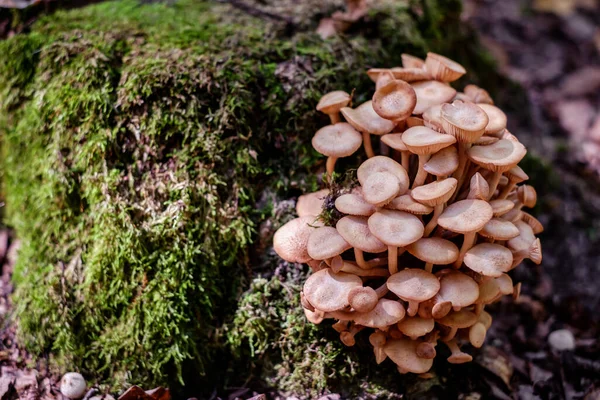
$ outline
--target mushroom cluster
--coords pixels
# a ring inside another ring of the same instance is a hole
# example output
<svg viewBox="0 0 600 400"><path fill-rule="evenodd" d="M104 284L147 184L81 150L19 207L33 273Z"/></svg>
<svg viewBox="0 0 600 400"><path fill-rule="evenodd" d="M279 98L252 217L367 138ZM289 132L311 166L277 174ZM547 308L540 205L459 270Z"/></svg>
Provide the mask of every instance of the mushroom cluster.
<svg viewBox="0 0 600 400"><path fill-rule="evenodd" d="M426 373L432 366L438 342L444 343L452 352L447 362L459 364L473 359L459 347L464 343L480 348L493 319L484 307L506 295L519 296L520 284L514 285L508 273L526 258L539 265L542 258L540 242L535 235L543 231L540 221L522 209L536 206L536 190L528 185L518 185L529 178L518 165L527 150L506 128L507 118L484 89L469 84L459 93L449 84L467 72L461 65L441 55L429 53L425 61L410 55L402 55L403 67L368 70L368 76L377 84L372 100L351 109L351 95L342 91L329 92L318 102L317 109L330 116L331 124L317 131L312 141L314 148L327 157L326 174L333 175L337 158L350 156L362 146L368 158L357 169L358 186L336 197L334 206L342 216L334 226L327 226L319 219L328 190L302 195L296 204L299 217L281 227L274 236L274 249L285 261L308 264L313 272L304 285L300 301L308 320L316 325L329 318L337 320L333 325L344 345L353 346L358 333L368 328L377 364L391 358L401 373ZM375 155L371 135L380 136L381 155Z"/></svg>

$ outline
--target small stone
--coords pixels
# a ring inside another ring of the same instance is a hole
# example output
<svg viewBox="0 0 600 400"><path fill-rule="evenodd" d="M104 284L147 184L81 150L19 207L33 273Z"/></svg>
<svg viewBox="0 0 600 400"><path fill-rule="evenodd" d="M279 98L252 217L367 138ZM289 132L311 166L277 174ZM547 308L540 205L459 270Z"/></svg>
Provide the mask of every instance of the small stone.
<svg viewBox="0 0 600 400"><path fill-rule="evenodd" d="M82 375L78 373L71 372L65 374L62 378L60 384L60 392L66 397L70 399L78 399L84 396L86 389L86 384L85 380Z"/></svg>
<svg viewBox="0 0 600 400"><path fill-rule="evenodd" d="M548 341L550 345L553 349L558 351L573 350L575 349L575 340L574 336L572 332L566 329L562 329L551 332L548 337Z"/></svg>

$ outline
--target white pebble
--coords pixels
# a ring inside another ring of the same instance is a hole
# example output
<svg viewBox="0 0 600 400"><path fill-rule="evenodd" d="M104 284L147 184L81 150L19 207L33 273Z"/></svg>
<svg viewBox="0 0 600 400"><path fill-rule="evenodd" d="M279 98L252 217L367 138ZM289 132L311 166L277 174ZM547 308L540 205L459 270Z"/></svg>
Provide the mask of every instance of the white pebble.
<svg viewBox="0 0 600 400"><path fill-rule="evenodd" d="M575 340L574 336L572 332L566 329L562 329L551 332L548 337L548 341L550 345L553 349L558 351L573 350L575 349Z"/></svg>
<svg viewBox="0 0 600 400"><path fill-rule="evenodd" d="M71 372L65 374L62 378L60 384L60 390L63 395L70 399L77 399L81 398L85 395L86 389L86 384L85 380L82 375L78 373Z"/></svg>

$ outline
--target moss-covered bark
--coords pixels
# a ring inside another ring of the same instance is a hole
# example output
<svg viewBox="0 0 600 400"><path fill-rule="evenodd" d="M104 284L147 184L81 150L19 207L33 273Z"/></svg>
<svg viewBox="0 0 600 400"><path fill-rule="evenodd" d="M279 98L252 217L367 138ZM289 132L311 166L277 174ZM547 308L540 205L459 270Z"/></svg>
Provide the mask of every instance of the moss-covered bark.
<svg viewBox="0 0 600 400"><path fill-rule="evenodd" d="M304 325L297 304L297 279L288 286L277 278L249 281L252 271L271 275L277 264L274 258L250 259L260 222L277 214L276 198L287 198L318 186L313 171L324 163L309 147L311 134L327 120L313 109L320 95L332 89L357 89L359 103L365 100L371 86L364 72L370 66L399 65L402 51L423 55L429 49L456 56L467 64L479 60L469 56L459 17L459 0L425 0L413 3L377 1L366 19L342 37L324 41L313 33L319 18L341 6L340 1L283 1L254 5L287 18L291 24L255 17L226 5L192 0L169 4L141 5L132 1L110 2L46 17L36 23L30 32L0 43L0 129L2 136L2 177L7 223L14 227L23 244L16 269L16 315L23 344L36 354L50 353L57 368L78 368L94 379L114 384L197 384L208 393L220 385L244 382L250 373L285 392L313 396L331 385L364 382L367 376L354 351L342 351L339 343L322 338L313 327ZM254 309L263 303L273 303L271 311Z"/></svg>

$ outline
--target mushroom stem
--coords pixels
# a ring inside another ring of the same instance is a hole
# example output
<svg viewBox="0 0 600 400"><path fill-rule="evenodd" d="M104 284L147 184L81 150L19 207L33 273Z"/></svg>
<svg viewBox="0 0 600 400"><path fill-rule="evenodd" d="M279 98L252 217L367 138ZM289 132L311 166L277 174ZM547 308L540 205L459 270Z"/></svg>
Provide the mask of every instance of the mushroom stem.
<svg viewBox="0 0 600 400"><path fill-rule="evenodd" d="M430 156L429 154L425 154L423 155L419 155L419 162L417 175L415 177L412 187L413 189L419 186L423 185L428 175L427 171L424 168L425 163L429 160Z"/></svg>
<svg viewBox="0 0 600 400"><path fill-rule="evenodd" d="M330 177L332 176L335 168L335 164L336 164L338 158L330 156L331 157L328 157L326 164L327 175Z"/></svg>
<svg viewBox="0 0 600 400"><path fill-rule="evenodd" d="M416 315L418 311L419 307L419 302L410 300L408 301L409 305L409 306L407 310L407 314L412 317Z"/></svg>
<svg viewBox="0 0 600 400"><path fill-rule="evenodd" d="M468 159L466 153L467 150L470 146L470 144L459 142L458 144L458 148L459 164L457 169L453 175L457 180L457 189L450 200L450 202L454 202L454 201L459 194L460 188L461 188L466 176L465 172L466 166Z"/></svg>
<svg viewBox="0 0 600 400"><path fill-rule="evenodd" d="M433 263L428 263L430 262L426 263L424 268L425 270L426 271L431 273L433 268Z"/></svg>
<svg viewBox="0 0 600 400"><path fill-rule="evenodd" d="M478 317L484 309L485 308L485 304L483 303L477 303L475 306L474 312Z"/></svg>
<svg viewBox="0 0 600 400"><path fill-rule="evenodd" d="M392 275L398 272L398 247L396 246L388 246L388 266L390 275Z"/></svg>
<svg viewBox="0 0 600 400"><path fill-rule="evenodd" d="M431 219L425 227L423 237L428 237L433 231L437 225L437 221L439 217L443 211L446 203L442 203L435 206L433 215Z"/></svg>
<svg viewBox="0 0 600 400"><path fill-rule="evenodd" d="M458 328L454 327L450 327L450 330L448 334L442 338L442 341L447 342L451 341L455 337L458 330Z"/></svg>
<svg viewBox="0 0 600 400"><path fill-rule="evenodd" d="M333 125L341 121L340 116L341 115L338 112L334 113L328 114L330 118L331 124Z"/></svg>
<svg viewBox="0 0 600 400"><path fill-rule="evenodd" d="M354 336L359 332L365 328L364 326L354 324L348 331L341 332L340 334L340 338L343 343L347 346L351 347L355 345L355 340Z"/></svg>
<svg viewBox="0 0 600 400"><path fill-rule="evenodd" d="M407 151L402 151L401 154L401 164L403 168L407 171L407 174L409 172L410 164L410 153Z"/></svg>
<svg viewBox="0 0 600 400"><path fill-rule="evenodd" d="M354 251L356 262L358 266L364 269L369 269L369 266L365 260L363 251L358 248L354 247Z"/></svg>
<svg viewBox="0 0 600 400"><path fill-rule="evenodd" d="M389 290L386 283L384 283L384 284L377 288L375 291L377 295L380 299L386 295L389 291Z"/></svg>
<svg viewBox="0 0 600 400"><path fill-rule="evenodd" d="M366 154L368 158L371 158L375 156L375 154L372 147L370 133L366 132L362 132L363 140L363 144Z"/></svg>
<svg viewBox="0 0 600 400"><path fill-rule="evenodd" d="M476 236L476 232L470 232L464 234L464 238L463 243L460 250L459 255L456 261L453 265L454 268L458 269L462 265L464 257L467 251L471 249L475 242Z"/></svg>
<svg viewBox="0 0 600 400"><path fill-rule="evenodd" d="M333 272L337 273L338 272L343 268L344 262L341 256L337 255L338 256L333 257L328 264L331 268Z"/></svg>
<svg viewBox="0 0 600 400"><path fill-rule="evenodd" d="M490 182L488 183L489 187L489 189L488 200L492 199L493 197L499 182L502 175L502 172L496 171L493 175Z"/></svg>
<svg viewBox="0 0 600 400"><path fill-rule="evenodd" d="M340 333L344 331L348 330L348 326L350 322L351 321L345 320L340 320L332 325L333 329Z"/></svg>
<svg viewBox="0 0 600 400"><path fill-rule="evenodd" d="M516 182L510 181L509 182L502 190L499 194L497 198L498 199L505 199L510 193L514 188L516 186Z"/></svg>
<svg viewBox="0 0 600 400"><path fill-rule="evenodd" d="M389 272L387 268L379 268L363 269L350 263L344 262L341 271L344 272L354 274L354 275L366 277L366 276L379 277L385 277L389 276Z"/></svg>

